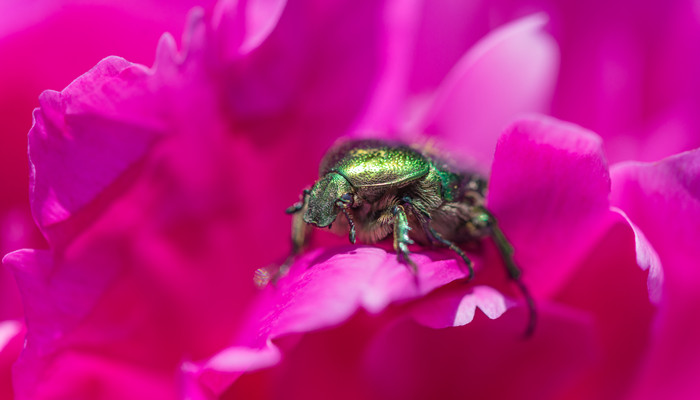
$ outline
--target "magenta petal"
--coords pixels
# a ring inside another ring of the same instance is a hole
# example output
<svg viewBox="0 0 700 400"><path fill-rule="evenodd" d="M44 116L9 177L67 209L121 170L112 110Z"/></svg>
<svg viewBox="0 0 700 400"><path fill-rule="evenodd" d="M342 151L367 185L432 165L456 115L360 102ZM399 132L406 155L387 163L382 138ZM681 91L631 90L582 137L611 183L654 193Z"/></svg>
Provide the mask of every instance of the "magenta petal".
<svg viewBox="0 0 700 400"><path fill-rule="evenodd" d="M420 11L420 23L415 32L414 50L410 61L411 71L410 88L412 93L419 94L429 92L435 89L451 69L471 46L489 32L493 27L493 22L489 17L489 4L485 2L455 2L448 0L435 0L428 2L423 2Z"/></svg>
<svg viewBox="0 0 700 400"><path fill-rule="evenodd" d="M243 372L268 366L279 361L274 355L277 351L270 349L270 340L294 333L305 333L336 326L346 321L360 309L364 309L374 314L380 312L392 303L403 302L422 296L438 287L465 276L465 272L454 258L443 258L438 252L412 253L412 258L419 268L417 280L404 264L398 262L395 254L376 247L357 247L347 252L319 249L308 253L293 266L289 275L281 280L276 288L268 288L250 319L249 328L238 341L244 346L233 346L195 368L188 367L190 375L199 377L201 383L218 393Z"/></svg>
<svg viewBox="0 0 700 400"><path fill-rule="evenodd" d="M413 253L412 258L418 267L418 286L414 276L405 265L397 261L396 254L374 247L358 247L346 253L331 253L329 258L319 262L314 259L329 257L318 251L311 253L298 263L294 272L286 279L280 282L279 289L273 301L267 305L274 312L267 314L262 323L269 330L272 337L295 332L306 332L336 325L346 320L361 307L372 313L378 313L393 302L404 301L424 295L438 287L465 276L465 273L454 258L441 259L436 253Z"/></svg>
<svg viewBox="0 0 700 400"><path fill-rule="evenodd" d="M275 27L286 5L286 0L222 0L217 3L214 10L213 21L214 28L218 30L218 36L221 41L221 55L226 59L235 59L252 51L266 38Z"/></svg>
<svg viewBox="0 0 700 400"><path fill-rule="evenodd" d="M191 385L192 392L204 391L218 394L222 393L244 373L272 366L280 362L281 358L281 351L269 341L264 347L258 349L245 346L235 346L227 348L221 351L202 363L185 363L182 368L183 374L183 379Z"/></svg>
<svg viewBox="0 0 700 400"><path fill-rule="evenodd" d="M508 299L495 289L488 286L476 286L471 288L465 293L465 290L444 291L428 297L415 306L412 311L414 320L422 325L436 329L457 326L463 326L473 321L477 307L490 319L496 319L514 305L513 301Z"/></svg>
<svg viewBox="0 0 700 400"><path fill-rule="evenodd" d="M362 370L367 376L378 398L407 399L481 399L554 398L574 380L579 372L588 367L595 357L596 351L593 332L587 319L566 309L553 309L541 304L540 322L537 333L525 341L519 335L522 331L522 313L508 313L494 321L478 318L468 326L442 329L434 329L419 325L409 318L387 326L364 348L365 363Z"/></svg>
<svg viewBox="0 0 700 400"><path fill-rule="evenodd" d="M610 182L607 165L600 148L601 141L598 136L577 126L544 117L534 117L517 122L506 131L499 141L493 164L488 201L488 205L499 220L501 228L514 246L516 262L523 268L525 280L537 296L546 296L564 280L579 259L596 240L610 222L612 214L609 210L608 197Z"/></svg>
<svg viewBox="0 0 700 400"><path fill-rule="evenodd" d="M697 266L700 258L700 247L697 240L700 236L700 150L692 150L655 163L624 163L613 166L611 203L622 209L639 228L656 250L663 267L663 288L656 330L647 361L644 365L635 398L691 398L700 393L700 384L696 377L700 375L700 323L695 316L700 315L700 270Z"/></svg>
<svg viewBox="0 0 700 400"><path fill-rule="evenodd" d="M552 38L541 30L547 21L545 15L537 14L517 21L493 31L466 53L444 80L436 95L432 108L424 121L415 131L437 136L451 148L461 149L461 153L470 155L478 166L485 170L491 162L498 137L504 127L519 114L526 112L546 112L556 79L558 60L558 50Z"/></svg>
<svg viewBox="0 0 700 400"><path fill-rule="evenodd" d="M15 390L20 397L29 396L36 388L49 364L49 357L57 350L56 346L69 331L73 330L92 308L101 292L107 283L107 279L101 282L83 276L81 280L91 280L88 285L74 278L80 275L78 271L51 278L54 263L50 252L37 250L19 250L4 257L3 264L12 268L22 295L28 328L27 345L17 364L15 375ZM101 276L108 277L109 272Z"/></svg>
<svg viewBox="0 0 700 400"><path fill-rule="evenodd" d="M79 320L85 316L93 306L102 290L109 282L109 273L106 269L102 271L103 280L94 279L97 275L90 277L82 276L82 282L74 278L81 273L77 271L60 276L52 276L54 265L53 257L49 251L39 250L19 250L6 255L3 259L3 264L11 268L21 292L25 309L25 315L29 329L28 337L33 347L35 344L42 346L62 337L66 332L75 327Z"/></svg>
<svg viewBox="0 0 700 400"><path fill-rule="evenodd" d="M20 321L7 320L0 322L0 398L5 399L12 399L14 390L11 379L11 367L18 357L22 348L24 340L24 326Z"/></svg>
<svg viewBox="0 0 700 400"><path fill-rule="evenodd" d="M18 394L18 399L103 399L108 400L131 399L173 399L178 398L179 392L177 387L173 384L173 377L171 373L155 373L142 365L123 363L108 357L103 357L93 354L87 354L76 351L62 354L57 361L63 368L53 368L41 382L35 393L28 397L24 392Z"/></svg>
<svg viewBox="0 0 700 400"><path fill-rule="evenodd" d="M634 224L622 210L613 207L612 210L620 214L626 221L634 233L635 243L635 250L637 265L643 270L648 270L647 286L650 300L657 305L662 298L663 284L663 269L660 258L653 246L646 237L640 228Z"/></svg>
<svg viewBox="0 0 700 400"><path fill-rule="evenodd" d="M616 399L625 398L624 394L629 393L630 385L634 382L653 335L653 323L657 309L649 300L649 292L647 288L648 273L639 268L639 246L634 246L637 239L634 231L622 216L615 215L616 221L579 262L574 274L558 290L552 300L590 315L600 351L591 367L579 376L576 383L568 389L569 395L560 398L583 399Z"/></svg>
<svg viewBox="0 0 700 400"><path fill-rule="evenodd" d="M29 134L29 154L31 165L31 198L33 215L43 230L48 226L64 220L91 201L131 165L143 156L148 147L159 134L162 127L158 121L148 116L147 111L154 107L146 103L155 99L146 97L148 72L144 67L131 64L121 58L111 57L102 61L90 71L73 82L60 93L51 91L44 92L40 98L41 107L34 112L34 125ZM124 104L128 98L132 104ZM126 108L124 115L118 114ZM138 105L145 106L138 110Z"/></svg>

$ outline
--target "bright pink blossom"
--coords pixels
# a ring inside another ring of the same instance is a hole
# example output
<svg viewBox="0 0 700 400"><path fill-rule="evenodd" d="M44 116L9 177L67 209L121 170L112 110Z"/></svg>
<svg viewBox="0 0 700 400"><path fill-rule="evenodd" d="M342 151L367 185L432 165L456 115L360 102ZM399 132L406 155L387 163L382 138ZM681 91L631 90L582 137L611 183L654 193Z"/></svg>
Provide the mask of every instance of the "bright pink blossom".
<svg viewBox="0 0 700 400"><path fill-rule="evenodd" d="M49 88L60 89L101 59L111 54L121 54L136 62L150 63L153 58L153 49L162 33L168 31L180 36L184 16L191 6L213 4L213 1L117 1L107 0L93 1L71 0L8 0L0 3L0 104L2 115L0 122L0 183L2 189L0 200L0 255L24 247L47 247L32 219L28 199L27 131L31 125L31 110L38 105L37 99L42 90ZM2 333L0 341L0 398L11 398L10 365L17 358L24 336L22 325L23 313L19 293L11 272L6 268L0 267L0 322ZM17 332L17 336L10 346L4 346L6 336L11 331Z"/></svg>
<svg viewBox="0 0 700 400"><path fill-rule="evenodd" d="M463 39L452 38L443 54L425 42L446 13L419 3L380 2L247 1L221 0L210 14L196 8L190 15L180 51L171 35L162 36L152 69L117 57L107 57L60 92L43 92L29 136L31 213L51 248L15 251L4 258L21 289L26 315L26 344L13 368L13 381L18 398L560 398L618 398L626 396L692 395L697 389L696 324L686 322L696 302L693 239L698 237L697 152L689 152L652 165L622 164L608 168L601 138L589 130L548 117L559 64L557 44L545 30L546 15L534 14L492 30L482 24ZM506 276L491 240L468 255L475 261L476 279L464 285L464 268L449 250L416 248L413 257L419 266L418 283L387 244L352 246L323 232L275 288L255 289L253 271L280 262L288 251L289 221L282 212L315 177L318 159L338 136L370 135L411 141L430 138L459 162L490 174L488 204L516 249L515 257L538 304L539 322L533 338L521 339L528 317L521 297ZM5 323L0 326L0 368L11 363L20 346L21 326ZM422 50L436 53L435 66L425 63ZM478 6L457 15L489 15ZM673 229L664 229L669 220L678 222Z"/></svg>

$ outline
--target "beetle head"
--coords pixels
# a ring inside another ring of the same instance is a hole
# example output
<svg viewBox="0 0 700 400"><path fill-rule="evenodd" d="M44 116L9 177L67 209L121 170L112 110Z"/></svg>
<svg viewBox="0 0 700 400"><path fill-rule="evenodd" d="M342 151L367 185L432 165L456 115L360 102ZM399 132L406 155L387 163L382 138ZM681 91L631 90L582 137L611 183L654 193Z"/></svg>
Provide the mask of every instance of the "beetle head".
<svg viewBox="0 0 700 400"><path fill-rule="evenodd" d="M312 188L308 201L308 207L303 217L303 220L318 227L324 227L328 226L334 221L341 210L337 203L349 204L352 200L346 195L354 190L348 181L338 173L330 172L317 181Z"/></svg>

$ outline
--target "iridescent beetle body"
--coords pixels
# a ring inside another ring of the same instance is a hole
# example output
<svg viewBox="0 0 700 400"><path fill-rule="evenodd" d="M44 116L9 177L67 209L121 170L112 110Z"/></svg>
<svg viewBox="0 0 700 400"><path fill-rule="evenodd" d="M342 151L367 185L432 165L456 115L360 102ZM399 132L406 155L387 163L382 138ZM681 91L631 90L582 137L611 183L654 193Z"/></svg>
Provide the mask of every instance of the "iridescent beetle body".
<svg viewBox="0 0 700 400"><path fill-rule="evenodd" d="M532 333L535 323L535 305L520 278L521 273L512 259L512 248L498 227L494 217L486 208L484 203L487 181L476 174L457 171L439 158L405 145L377 140L355 140L341 143L330 150L322 160L319 172L320 178L310 190L304 190L300 201L286 210L293 215L292 232L292 254L273 280L285 273L294 257L302 251L309 238L311 225L321 228L332 226L337 233L349 232L350 242L355 243L356 237L365 243L375 243L393 234L393 243L399 260L408 265L413 273L417 273L417 267L411 259L408 246L415 241L424 245L438 245L449 247L463 259L468 269L468 280L473 277L472 263L457 243L476 241L488 236L493 238L504 260L507 270L526 298L530 311L527 334Z"/></svg>

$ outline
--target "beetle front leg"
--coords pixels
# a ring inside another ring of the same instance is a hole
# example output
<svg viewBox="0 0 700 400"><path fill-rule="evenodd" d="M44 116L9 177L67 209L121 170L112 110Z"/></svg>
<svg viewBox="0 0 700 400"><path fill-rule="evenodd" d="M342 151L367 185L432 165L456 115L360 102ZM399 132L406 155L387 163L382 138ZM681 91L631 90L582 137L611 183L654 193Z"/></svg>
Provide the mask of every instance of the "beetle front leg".
<svg viewBox="0 0 700 400"><path fill-rule="evenodd" d="M394 224L393 228L394 236L394 248L397 253L397 257L400 262L407 264L414 275L417 275L418 269L416 264L412 260L409 255L408 245L413 244L413 240L410 239L408 233L411 229L409 225L407 216L404 207L401 205L396 205L392 210L394 218Z"/></svg>
<svg viewBox="0 0 700 400"><path fill-rule="evenodd" d="M300 200L285 210L285 213L290 214L295 214L301 211L307 207L308 203L308 198L310 194L311 193L309 189L304 189L301 196Z"/></svg>
<svg viewBox="0 0 700 400"><path fill-rule="evenodd" d="M288 273L290 268L297 256L301 253L308 242L312 231L310 226L303 220L303 216L307 209L310 190L306 189L302 192L301 199L296 203L288 208L285 212L292 215L291 234L291 248L290 253L285 260L270 277L268 272L260 272L256 271L256 276L255 281L258 286L264 286L269 282L275 284L284 276Z"/></svg>

